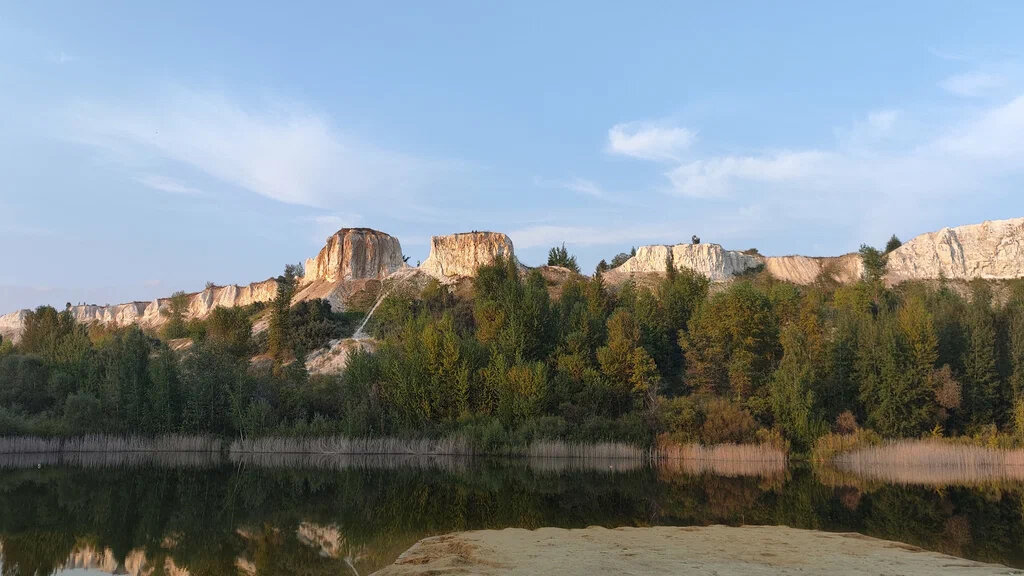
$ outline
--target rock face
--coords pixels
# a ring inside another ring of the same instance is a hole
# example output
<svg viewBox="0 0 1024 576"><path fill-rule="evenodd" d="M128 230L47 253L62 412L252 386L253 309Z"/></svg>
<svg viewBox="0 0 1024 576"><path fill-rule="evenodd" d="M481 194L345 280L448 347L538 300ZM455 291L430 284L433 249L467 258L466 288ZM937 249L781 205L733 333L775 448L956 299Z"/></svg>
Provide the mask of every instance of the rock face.
<svg viewBox="0 0 1024 576"><path fill-rule="evenodd" d="M668 264L679 270L688 269L704 275L716 282L724 281L735 275L756 267L762 263L758 256L745 254L741 252L726 250L718 244L678 244L673 246L661 245L639 246L635 255L610 273L611 277L616 279L622 275L637 274L664 273Z"/></svg>
<svg viewBox="0 0 1024 576"><path fill-rule="evenodd" d="M162 311L169 309L171 298L162 298L151 301L141 301L112 305L77 305L71 307L71 313L77 322L88 324L95 322L106 325L125 326L132 324L137 324L144 328L158 328L168 320ZM189 294L186 312L186 319L204 318L217 307L235 307L270 301L276 296L277 282L274 278L243 286L234 285L209 287L200 292ZM0 317L0 334L16 342L20 337L28 310L21 310Z"/></svg>
<svg viewBox="0 0 1024 576"><path fill-rule="evenodd" d="M339 281L373 278L380 279L396 271L404 266L402 250L398 239L385 233L367 228L345 228L330 236L317 256L306 260L303 283L318 281L334 282Z"/></svg>
<svg viewBox="0 0 1024 576"><path fill-rule="evenodd" d="M712 281L724 281L747 270L758 267L762 262L758 256L746 254L742 252L726 250L716 244L678 244L672 247L673 264L678 269L689 269L705 275Z"/></svg>
<svg viewBox="0 0 1024 576"><path fill-rule="evenodd" d="M947 228L917 236L889 254L886 281L893 284L908 280L947 278L968 280L977 278L990 279L1010 279L1024 276L1024 217L1006 220L988 221L978 224Z"/></svg>
<svg viewBox="0 0 1024 576"><path fill-rule="evenodd" d="M22 331L27 310L20 310L0 316L0 336L5 340L16 341L20 336Z"/></svg>
<svg viewBox="0 0 1024 576"><path fill-rule="evenodd" d="M475 276L478 266L493 263L499 255L507 258L514 257L513 245L508 235L492 232L471 232L442 236L431 237L431 247L429 256L418 268L443 282L452 282L460 278Z"/></svg>

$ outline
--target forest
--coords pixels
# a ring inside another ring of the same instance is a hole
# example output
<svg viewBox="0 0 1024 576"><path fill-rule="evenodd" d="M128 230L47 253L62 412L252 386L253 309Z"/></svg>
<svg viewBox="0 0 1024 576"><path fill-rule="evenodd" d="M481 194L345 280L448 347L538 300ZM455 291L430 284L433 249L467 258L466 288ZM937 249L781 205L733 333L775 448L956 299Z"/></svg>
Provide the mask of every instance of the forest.
<svg viewBox="0 0 1024 576"><path fill-rule="evenodd" d="M540 439L576 441L613 440L648 446L658 443L771 443L805 455L825 438L855 434L871 438L949 437L1010 445L1024 441L1024 282L916 282L887 287L883 281L885 252L865 246L861 251L866 273L859 283L840 285L824 277L808 287L793 285L754 271L723 285L671 265L657 282L629 282L614 289L603 280L604 261L592 277L573 275L555 290L536 268L523 273L515 260L500 260L480 268L470 290L455 291L433 280L420 288L391 289L368 326L377 343L375 352L355 352L341 375L309 375L300 359L334 339L350 336L366 311L333 312L325 301L292 303L299 267L287 266L274 302L243 308L218 308L204 320L186 320L182 297L172 301L165 324L156 332L76 323L70 312L42 306L29 314L21 341L0 343L0 435L70 436L96 433L152 435L178 433L235 437L340 435L413 437L464 434L483 451ZM563 246L551 250L552 264L577 264ZM267 329L254 333L254 321L267 318Z"/></svg>

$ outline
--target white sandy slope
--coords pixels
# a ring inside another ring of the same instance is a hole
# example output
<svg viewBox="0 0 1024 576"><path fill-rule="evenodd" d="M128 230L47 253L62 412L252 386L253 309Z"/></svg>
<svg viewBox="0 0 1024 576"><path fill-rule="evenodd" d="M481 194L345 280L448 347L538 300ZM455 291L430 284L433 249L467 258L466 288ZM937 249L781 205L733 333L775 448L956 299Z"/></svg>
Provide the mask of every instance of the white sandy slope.
<svg viewBox="0 0 1024 576"><path fill-rule="evenodd" d="M393 565L376 572L376 576L447 575L512 575L555 574L571 576L671 574L737 576L785 575L894 575L921 576L965 574L975 575L1020 574L1024 572L993 564L985 564L927 551L909 545L846 533L830 533L784 527L757 526L737 527L711 526L707 527L588 528L568 530L559 528L487 530L458 533L424 539L402 554Z"/></svg>

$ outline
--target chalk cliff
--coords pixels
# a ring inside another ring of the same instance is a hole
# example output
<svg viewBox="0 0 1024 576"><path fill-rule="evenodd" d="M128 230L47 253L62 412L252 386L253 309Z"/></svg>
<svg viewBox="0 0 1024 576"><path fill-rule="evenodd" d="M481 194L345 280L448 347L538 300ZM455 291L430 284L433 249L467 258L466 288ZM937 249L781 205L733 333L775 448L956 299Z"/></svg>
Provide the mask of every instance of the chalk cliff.
<svg viewBox="0 0 1024 576"><path fill-rule="evenodd" d="M423 271L443 282L451 282L463 277L475 276L478 266L493 263L499 255L507 258L514 257L513 245L508 235L492 232L470 232L432 237L429 257L418 267Z"/></svg>
<svg viewBox="0 0 1024 576"><path fill-rule="evenodd" d="M889 254L886 281L893 284L908 280L945 278L969 280L978 278L989 279L1010 279L1024 276L1024 217L1013 219L989 221L978 224L947 228L917 236Z"/></svg>
<svg viewBox="0 0 1024 576"><path fill-rule="evenodd" d="M8 313L0 316L0 336L5 340L15 341L19 338L22 331L27 310L19 310L14 312Z"/></svg>
<svg viewBox="0 0 1024 576"><path fill-rule="evenodd" d="M398 239L383 232L367 228L344 228L329 237L317 256L306 260L304 276L294 297L294 302L316 299L326 299L335 311L345 309L353 299L370 288L371 292L380 287L373 285L396 271L406 268L401 246Z"/></svg>
<svg viewBox="0 0 1024 576"><path fill-rule="evenodd" d="M620 266L609 272L608 276L613 283L624 279L633 274L663 274L668 264L679 270L688 269L699 273L716 282L724 281L747 270L758 267L762 262L760 257L726 249L717 244L678 244L673 246L663 245L638 246L636 254Z"/></svg>
<svg viewBox="0 0 1024 576"><path fill-rule="evenodd" d="M398 239L385 233L367 228L345 228L330 236L317 256L306 260L303 282L307 283L320 280L330 282L370 278L382 278L404 266L402 250Z"/></svg>

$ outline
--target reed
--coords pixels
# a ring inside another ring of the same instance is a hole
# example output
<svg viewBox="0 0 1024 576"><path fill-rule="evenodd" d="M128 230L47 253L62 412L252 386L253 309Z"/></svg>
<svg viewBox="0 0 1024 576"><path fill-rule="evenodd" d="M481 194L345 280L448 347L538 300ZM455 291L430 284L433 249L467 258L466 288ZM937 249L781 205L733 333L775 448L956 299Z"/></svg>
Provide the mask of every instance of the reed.
<svg viewBox="0 0 1024 576"><path fill-rule="evenodd" d="M233 452L229 456L229 461L236 466L247 466L263 468L311 469L341 471L352 469L362 469L375 470L419 469L440 470L450 472L462 472L468 468L471 458L466 456L452 455L367 454L322 454L300 453Z"/></svg>
<svg viewBox="0 0 1024 576"><path fill-rule="evenodd" d="M150 438L141 436L90 435L68 438L12 437L0 437L0 454L91 453L129 453L133 452L162 453L220 453L223 443L215 437L196 435L180 435L176 434Z"/></svg>
<svg viewBox="0 0 1024 576"><path fill-rule="evenodd" d="M930 440L901 440L853 450L836 456L833 463L840 470L862 478L902 484L917 484L933 486L968 485L1004 480L1024 481L1024 450L1003 450L967 444L958 444L947 441Z"/></svg>
<svg viewBox="0 0 1024 576"><path fill-rule="evenodd" d="M711 473L722 476L775 476L786 472L788 460L786 451L769 444L722 444L707 446L695 444L660 443L657 450L659 468L667 471L691 474Z"/></svg>
<svg viewBox="0 0 1024 576"><path fill-rule="evenodd" d="M474 453L469 442L463 436L450 436L437 439L424 438L416 439L406 439L385 437L379 438L351 438L340 436L331 437L301 438L284 437L240 438L232 442L229 451L230 455L241 454L284 454L355 455L448 455L470 456Z"/></svg>
<svg viewBox="0 0 1024 576"><path fill-rule="evenodd" d="M651 461L653 454L649 449L630 444L617 442L576 443L553 440L542 440L532 442L526 450L524 455L532 459L565 459L588 460L594 459L601 460L618 460Z"/></svg>

